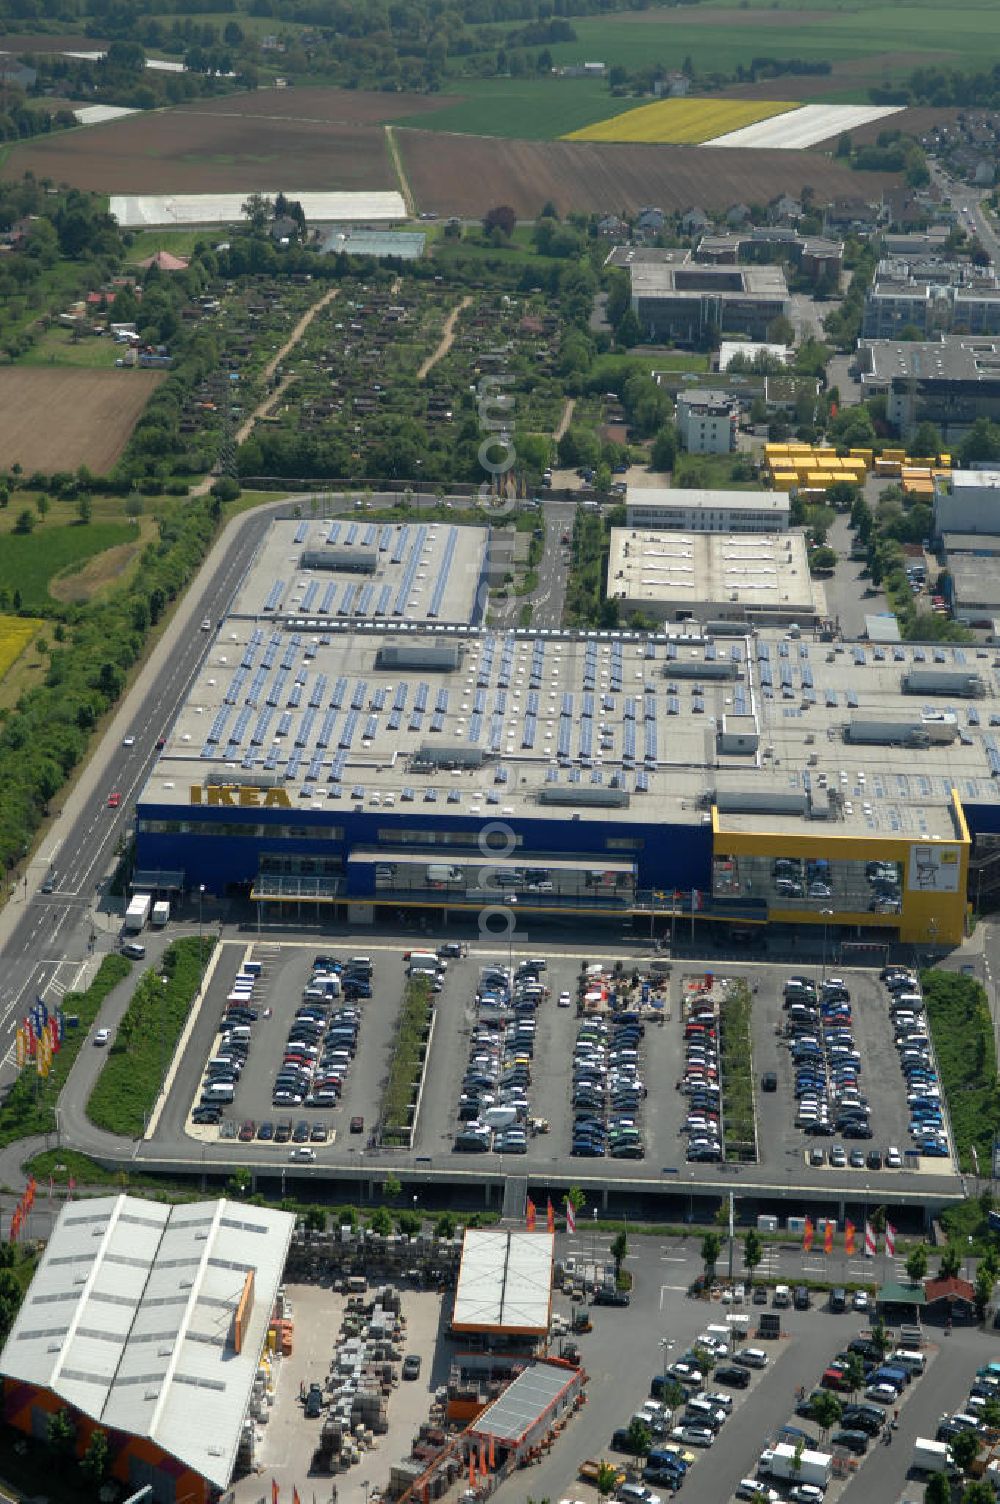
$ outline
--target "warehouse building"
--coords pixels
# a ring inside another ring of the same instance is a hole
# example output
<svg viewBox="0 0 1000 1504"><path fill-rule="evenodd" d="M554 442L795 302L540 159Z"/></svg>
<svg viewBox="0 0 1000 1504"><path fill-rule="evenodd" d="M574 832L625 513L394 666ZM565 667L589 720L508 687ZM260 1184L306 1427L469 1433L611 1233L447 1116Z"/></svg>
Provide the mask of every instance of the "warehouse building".
<svg viewBox="0 0 1000 1504"><path fill-rule="evenodd" d="M584 1382L582 1371L560 1360L551 1359L528 1363L496 1401L488 1406L468 1428L468 1439L493 1456L501 1466L526 1464L555 1433L554 1429L561 1417L569 1416L578 1405Z"/></svg>
<svg viewBox="0 0 1000 1504"><path fill-rule="evenodd" d="M950 580L949 601L954 619L969 626L992 628L993 623L1000 614L1000 571L995 558L953 554L948 557L947 567Z"/></svg>
<svg viewBox="0 0 1000 1504"><path fill-rule="evenodd" d="M229 1486L236 1464L253 1465L255 1411L263 1397L259 1367L295 1221L288 1213L224 1201L168 1205L119 1195L66 1203L61 1211L0 1358L6 1423L28 1435L44 1440L50 1414L66 1408L75 1427L77 1455L83 1455L96 1428L108 1434L111 1475L132 1490L150 1486L152 1500L167 1504L214 1499Z"/></svg>
<svg viewBox="0 0 1000 1504"><path fill-rule="evenodd" d="M863 935L954 943L963 936L972 842L1000 832L1000 684L986 648L825 641L806 619L775 628L713 616L703 592L689 590L694 617L651 632L497 630L428 619L351 621L265 611L277 569L298 594L303 582L268 539L240 588L137 802L137 867L146 874L175 873L184 888L255 905L262 922L280 914L310 924L330 917L359 926L419 910L434 923L499 909L535 918L669 927L693 902L699 924L837 923ZM871 890L865 868L873 861L897 864L900 879L891 892ZM806 581L798 534L736 543L791 551ZM778 858L802 863L803 881L774 884L772 869ZM806 862L829 874L814 894ZM722 551L735 540L707 539Z"/></svg>
<svg viewBox="0 0 1000 1504"><path fill-rule="evenodd" d="M813 626L826 614L823 589L810 575L804 535L800 530L776 535L650 531L627 528L611 529L606 597L618 603L620 620L637 613L661 622L677 622L697 618L723 622Z"/></svg>
<svg viewBox="0 0 1000 1504"><path fill-rule="evenodd" d="M744 491L650 487L634 487L627 492L626 517L628 527L650 530L679 531L704 531L722 533L779 533L787 531L790 523L790 500L786 494L766 490Z"/></svg>
<svg viewBox="0 0 1000 1504"><path fill-rule="evenodd" d="M862 340L857 357L864 397L885 396L887 419L904 439L909 437L923 420L935 424L950 443L971 427L978 418L1000 419L1000 347L995 340L953 336L929 341Z"/></svg>
<svg viewBox="0 0 1000 1504"><path fill-rule="evenodd" d="M554 1233L484 1229L466 1229L451 1326L454 1336L479 1336L489 1347L517 1346L524 1350L545 1339L550 1325L554 1252Z"/></svg>
<svg viewBox="0 0 1000 1504"><path fill-rule="evenodd" d="M969 534L1000 535L1000 470L956 470L935 480L933 510L935 536L955 532Z"/></svg>

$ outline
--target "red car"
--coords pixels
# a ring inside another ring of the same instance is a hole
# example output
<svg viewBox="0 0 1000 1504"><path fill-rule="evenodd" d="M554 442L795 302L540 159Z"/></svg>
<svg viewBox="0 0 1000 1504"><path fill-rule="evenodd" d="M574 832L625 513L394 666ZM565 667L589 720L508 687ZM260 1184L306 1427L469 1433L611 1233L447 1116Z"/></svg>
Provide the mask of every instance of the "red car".
<svg viewBox="0 0 1000 1504"><path fill-rule="evenodd" d="M122 802L122 796L120 792L115 791L110 794L107 801L107 806L110 808L118 808Z"/></svg>
<svg viewBox="0 0 1000 1504"><path fill-rule="evenodd" d="M242 1125L239 1131L238 1137L240 1141L247 1142L254 1140L256 1130L256 1124L251 1120L247 1120Z"/></svg>

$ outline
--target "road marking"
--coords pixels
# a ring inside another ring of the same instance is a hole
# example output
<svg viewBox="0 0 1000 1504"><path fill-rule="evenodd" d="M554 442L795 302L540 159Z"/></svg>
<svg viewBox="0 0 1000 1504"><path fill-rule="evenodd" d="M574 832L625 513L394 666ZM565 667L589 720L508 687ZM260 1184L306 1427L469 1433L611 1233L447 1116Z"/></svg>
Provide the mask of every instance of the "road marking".
<svg viewBox="0 0 1000 1504"><path fill-rule="evenodd" d="M661 1285L660 1290L659 1308L662 1312L664 1305L664 1295L668 1292L675 1292L686 1293L688 1288L686 1285Z"/></svg>

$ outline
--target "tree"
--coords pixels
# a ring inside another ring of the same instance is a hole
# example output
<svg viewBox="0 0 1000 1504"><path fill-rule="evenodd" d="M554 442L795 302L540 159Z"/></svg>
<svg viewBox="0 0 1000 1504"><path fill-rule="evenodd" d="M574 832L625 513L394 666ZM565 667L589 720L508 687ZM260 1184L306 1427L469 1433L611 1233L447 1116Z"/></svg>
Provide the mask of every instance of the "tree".
<svg viewBox="0 0 1000 1504"><path fill-rule="evenodd" d="M510 205L499 205L493 207L486 212L482 220L484 232L488 235L492 235L494 231L498 231L508 240L513 234L517 220L516 212Z"/></svg>
<svg viewBox="0 0 1000 1504"><path fill-rule="evenodd" d="M628 1247L626 1231L622 1229L617 1233L610 1246L610 1250L614 1261L616 1281L620 1277L623 1264L627 1255Z"/></svg>
<svg viewBox="0 0 1000 1504"><path fill-rule="evenodd" d="M978 1434L971 1430L963 1430L951 1440L951 1446L955 1462L963 1471L967 1471L978 1454L981 1444Z"/></svg>
<svg viewBox="0 0 1000 1504"><path fill-rule="evenodd" d="M983 417L977 419L963 441L959 449L959 455L962 466L968 466L977 462L1000 460L1000 426Z"/></svg>
<svg viewBox="0 0 1000 1504"><path fill-rule="evenodd" d="M705 1268L706 1278L714 1277L715 1269L721 1249L721 1239L716 1232L710 1231L703 1236L701 1244L701 1255Z"/></svg>
<svg viewBox="0 0 1000 1504"><path fill-rule="evenodd" d="M74 1451L76 1440L76 1428L67 1409L63 1408L48 1415L46 1440L49 1449L58 1461L62 1461Z"/></svg>
<svg viewBox="0 0 1000 1504"><path fill-rule="evenodd" d="M652 444L650 456L650 466L653 470L666 472L673 470L676 459L678 440L676 429L672 422L667 422L659 429Z"/></svg>
<svg viewBox="0 0 1000 1504"><path fill-rule="evenodd" d="M992 1297L996 1276L995 1268L989 1261L983 1260L977 1269L974 1288L975 1292L974 1298L978 1317L982 1320Z"/></svg>
<svg viewBox="0 0 1000 1504"><path fill-rule="evenodd" d="M951 1504L952 1495L950 1477L945 1473L938 1473L931 1476L924 1493L924 1504Z"/></svg>
<svg viewBox="0 0 1000 1504"><path fill-rule="evenodd" d="M991 1485L982 1480L974 1480L967 1485L961 1496L961 1504L996 1504L996 1493Z"/></svg>
<svg viewBox="0 0 1000 1504"><path fill-rule="evenodd" d="M395 1175L390 1173L386 1178L383 1188L386 1196L390 1199L394 1199L398 1198L402 1190L402 1186L400 1180Z"/></svg>
<svg viewBox="0 0 1000 1504"><path fill-rule="evenodd" d="M392 1219L386 1207L378 1207L369 1218L368 1224L372 1232L387 1237L392 1231Z"/></svg>
<svg viewBox="0 0 1000 1504"><path fill-rule="evenodd" d="M617 1469L609 1463L601 1461L597 1469L595 1484L600 1498L607 1498L616 1487L619 1474Z"/></svg>
<svg viewBox="0 0 1000 1504"><path fill-rule="evenodd" d="M652 1445L652 1435L649 1425L635 1416L629 1424L627 1435L630 1452L634 1455L644 1457L648 1455Z"/></svg>
<svg viewBox="0 0 1000 1504"><path fill-rule="evenodd" d="M956 1277L959 1273L963 1262L961 1250L955 1244L948 1244L942 1252L938 1272L938 1278L942 1279Z"/></svg>
<svg viewBox="0 0 1000 1504"><path fill-rule="evenodd" d="M251 233L255 235L261 235L265 231L272 212L272 204L270 199L259 191L250 194L241 207L241 211L246 220Z"/></svg>
<svg viewBox="0 0 1000 1504"><path fill-rule="evenodd" d="M581 1212L586 1205L586 1194L579 1186L573 1185L569 1189L567 1198L573 1208L575 1213Z"/></svg>
<svg viewBox="0 0 1000 1504"><path fill-rule="evenodd" d="M835 550L828 546L821 546L814 549L809 556L809 567L812 574L826 573L834 571L837 561L837 555Z"/></svg>
<svg viewBox="0 0 1000 1504"><path fill-rule="evenodd" d="M24 508L18 515L13 531L18 534L24 535L29 534L33 531L37 520L35 512L30 508Z"/></svg>
<svg viewBox="0 0 1000 1504"><path fill-rule="evenodd" d="M749 1273L751 1286L753 1282L754 1272L763 1259L763 1245L760 1237L756 1229L750 1228L744 1237L743 1256L744 1265Z"/></svg>
<svg viewBox="0 0 1000 1504"><path fill-rule="evenodd" d="M312 1205L306 1208L304 1215L304 1223L307 1230L320 1232L325 1231L327 1223L327 1212L322 1206Z"/></svg>
<svg viewBox="0 0 1000 1504"><path fill-rule="evenodd" d="M864 1385L864 1365L859 1354L851 1352L846 1360L844 1371L844 1379L852 1396Z"/></svg>
<svg viewBox="0 0 1000 1504"><path fill-rule="evenodd" d="M942 441L940 430L932 422L924 420L917 427L910 444L910 452L915 455L937 458L941 451Z"/></svg>
<svg viewBox="0 0 1000 1504"><path fill-rule="evenodd" d="M78 518L81 524L89 524L92 518L93 507L90 496L85 493L80 495L77 500L76 507Z"/></svg>
<svg viewBox="0 0 1000 1504"><path fill-rule="evenodd" d="M86 1450L80 1461L80 1469L96 1489L103 1482L107 1474L110 1462L108 1437L105 1431L99 1428L92 1433Z"/></svg>
<svg viewBox="0 0 1000 1504"><path fill-rule="evenodd" d="M769 343L782 344L789 347L794 344L795 336L794 327L789 319L784 314L778 314L769 324L767 328L767 338Z"/></svg>
<svg viewBox="0 0 1000 1504"><path fill-rule="evenodd" d="M422 1225L422 1219L418 1211L408 1209L403 1209L396 1213L396 1225L399 1232L407 1237L415 1237L420 1233Z"/></svg>
<svg viewBox="0 0 1000 1504"><path fill-rule="evenodd" d="M241 493L241 489L234 477L227 475L222 475L214 482L211 488L211 494L223 503L231 502L239 497Z"/></svg>
<svg viewBox="0 0 1000 1504"><path fill-rule="evenodd" d="M825 1436L833 1426L840 1423L843 1413L843 1407L841 1402L833 1392L824 1390L813 1397L811 1404L811 1413L812 1417L820 1427Z"/></svg>
<svg viewBox="0 0 1000 1504"><path fill-rule="evenodd" d="M241 1198L245 1197L252 1183L251 1171L244 1167L238 1167L229 1178L226 1189L234 1196ZM119 1036L123 1025L119 1024Z"/></svg>
<svg viewBox="0 0 1000 1504"><path fill-rule="evenodd" d="M919 1283L926 1277L928 1266L928 1256L926 1246L922 1242L912 1249L905 1262L905 1267L908 1279L914 1283Z"/></svg>
<svg viewBox="0 0 1000 1504"><path fill-rule="evenodd" d="M634 311L629 306L615 328L615 337L617 344L626 349L630 349L639 344L642 336L642 328Z"/></svg>

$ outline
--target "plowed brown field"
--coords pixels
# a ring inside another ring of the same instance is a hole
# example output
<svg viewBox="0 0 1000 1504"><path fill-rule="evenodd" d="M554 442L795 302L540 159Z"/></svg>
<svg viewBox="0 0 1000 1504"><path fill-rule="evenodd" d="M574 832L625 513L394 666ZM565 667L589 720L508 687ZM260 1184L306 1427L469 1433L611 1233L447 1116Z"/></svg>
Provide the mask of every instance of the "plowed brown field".
<svg viewBox="0 0 1000 1504"><path fill-rule="evenodd" d="M430 113L453 106L462 95L432 95L308 87L281 91L266 89L193 102L177 107L178 114L215 115L237 114L253 119L263 118L310 123L339 123L355 125L378 124L417 114Z"/></svg>
<svg viewBox="0 0 1000 1504"><path fill-rule="evenodd" d="M697 206L706 210L729 207L737 202L764 203L784 192L795 194L810 184L820 202L837 196L875 198L898 181L893 175L857 173L817 153L774 150L720 152L698 147L529 141L472 137L406 129L395 132L406 174L419 210L475 218L493 205L510 204L522 218L534 217L548 199L561 211L632 212L647 204L673 210Z"/></svg>
<svg viewBox="0 0 1000 1504"><path fill-rule="evenodd" d="M266 97L277 113L238 112L245 102L241 96L218 102L228 108L142 113L81 131L36 138L12 148L5 163L5 174L13 179L28 171L62 184L103 193L182 193L268 190L393 190L397 185L381 125L348 125L319 119L309 120L284 113L285 94L270 90Z"/></svg>
<svg viewBox="0 0 1000 1504"><path fill-rule="evenodd" d="M105 474L120 455L154 388L164 379L163 371L56 369L8 366L0 369L0 468L7 471L17 462L25 472L72 471L84 464L96 474Z"/></svg>

